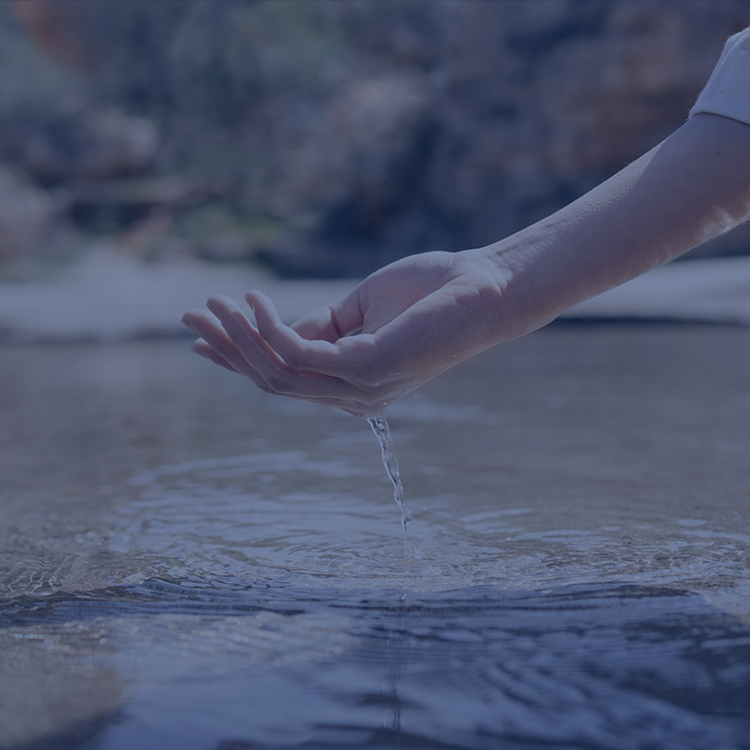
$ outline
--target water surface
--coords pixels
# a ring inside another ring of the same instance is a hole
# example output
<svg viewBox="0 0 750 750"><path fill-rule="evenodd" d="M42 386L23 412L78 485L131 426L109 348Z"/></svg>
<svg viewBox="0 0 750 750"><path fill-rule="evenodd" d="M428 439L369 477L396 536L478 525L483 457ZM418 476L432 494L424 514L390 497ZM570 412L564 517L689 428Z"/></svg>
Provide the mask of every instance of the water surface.
<svg viewBox="0 0 750 750"><path fill-rule="evenodd" d="M747 512L749 479L750 333L741 327L555 327L487 353L438 379L388 411L413 520L405 541L377 444L365 420L265 395L190 355L184 342L0 348L0 502L0 748L245 750L261 748L638 748L750 748L750 523Z"/></svg>

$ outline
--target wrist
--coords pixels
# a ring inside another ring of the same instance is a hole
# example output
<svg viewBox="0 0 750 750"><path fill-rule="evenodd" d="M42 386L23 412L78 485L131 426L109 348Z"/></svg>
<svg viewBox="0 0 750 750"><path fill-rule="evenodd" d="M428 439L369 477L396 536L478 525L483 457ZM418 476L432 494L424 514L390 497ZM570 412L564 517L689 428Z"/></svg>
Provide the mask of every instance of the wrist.
<svg viewBox="0 0 750 750"><path fill-rule="evenodd" d="M557 267L560 231L547 219L493 244L473 250L468 251L475 263L485 269L492 276L500 290L497 309L503 340L519 337L531 332L551 322L571 305L569 286L565 284L561 269ZM557 241L558 248L553 247Z"/></svg>
<svg viewBox="0 0 750 750"><path fill-rule="evenodd" d="M535 256L534 247L541 249L543 233L535 226L503 240L484 247L468 250L460 254L486 274L493 289L492 313L494 318L493 330L497 332L493 344L520 337L547 324L566 308L553 305L553 296L545 293L541 277L530 270Z"/></svg>

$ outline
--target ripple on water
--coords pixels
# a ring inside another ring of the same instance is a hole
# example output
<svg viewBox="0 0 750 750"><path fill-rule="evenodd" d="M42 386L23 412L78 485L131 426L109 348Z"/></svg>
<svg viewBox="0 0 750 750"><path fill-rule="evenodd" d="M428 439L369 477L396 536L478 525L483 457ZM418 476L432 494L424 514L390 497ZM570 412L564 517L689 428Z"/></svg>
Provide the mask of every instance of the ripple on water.
<svg viewBox="0 0 750 750"><path fill-rule="evenodd" d="M364 423L256 396L222 379L191 381L179 355L159 366L155 346L141 352L152 383L102 385L87 379L98 356L111 372L113 352L34 350L27 372L54 373L53 383L16 378L9 409L28 403L16 425L44 425L36 443L9 442L0 548L0 687L0 748L46 745L87 750L218 750L279 747L329 750L336 747L495 748L735 750L748 746L750 671L750 545L742 502L747 484L747 419L732 404L746 383L713 363L739 355L737 332L720 336L716 356L692 356L705 342L694 330L676 350L672 338L647 330L631 336L557 331L542 347L530 339L446 375L428 388L435 401L420 397L390 411L414 518L405 541L372 436ZM53 444L59 460L43 474L29 459ZM57 386L66 378L85 399L70 398ZM147 466L126 482L138 461ZM254 436L247 441L249 409Z"/></svg>
<svg viewBox="0 0 750 750"><path fill-rule="evenodd" d="M536 590L551 585L628 581L652 585L678 585L703 590L732 585L750 561L750 538L713 529L700 519L676 519L671 529L647 524L571 528L557 527L533 507L472 507L454 496L432 497L416 517L405 540L395 533L393 508L382 491L383 485L366 482L377 471L340 461L318 461L303 450L256 456L227 457L170 465L141 472L133 481L138 496L119 509L109 547L124 556L146 577L155 575L174 579L233 580L238 589L252 580L284 581L293 579L300 585L327 585L357 589L384 586L412 591L442 591L480 585L496 585L508 590ZM414 506L424 505L424 499L415 498Z"/></svg>
<svg viewBox="0 0 750 750"><path fill-rule="evenodd" d="M132 684L153 686L130 697L126 717L109 727L96 746L116 750L137 737L156 737L165 731L207 732L199 704L216 706L226 733L260 745L290 746L307 740L334 747L371 746L379 725L410 738L414 747L450 746L481 749L516 736L543 746L608 748L657 747L703 750L707 746L735 748L743 738L744 686L750 678L750 639L731 617L719 613L697 594L665 588L625 585L567 586L536 592L510 592L487 586L470 590L401 595L381 589L367 593L349 589L248 586L241 591L155 580L80 596L68 594L3 603L3 621L14 626L0 629L0 667L41 659L54 664L66 653L104 665ZM287 709L290 695L304 707L289 724ZM356 742L344 730L359 732Z"/></svg>

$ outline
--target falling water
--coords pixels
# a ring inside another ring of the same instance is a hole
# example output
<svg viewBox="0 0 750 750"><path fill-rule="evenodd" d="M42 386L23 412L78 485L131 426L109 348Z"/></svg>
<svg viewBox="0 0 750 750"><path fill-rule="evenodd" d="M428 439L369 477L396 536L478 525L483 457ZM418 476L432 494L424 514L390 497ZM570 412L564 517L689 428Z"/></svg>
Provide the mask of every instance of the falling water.
<svg viewBox="0 0 750 750"><path fill-rule="evenodd" d="M401 510L401 520L405 535L408 522L412 519L412 515L405 506L403 500L403 486L400 478L399 467L395 454L391 433L386 419L384 415L367 419L381 446L381 458L387 474L394 487L394 499Z"/></svg>

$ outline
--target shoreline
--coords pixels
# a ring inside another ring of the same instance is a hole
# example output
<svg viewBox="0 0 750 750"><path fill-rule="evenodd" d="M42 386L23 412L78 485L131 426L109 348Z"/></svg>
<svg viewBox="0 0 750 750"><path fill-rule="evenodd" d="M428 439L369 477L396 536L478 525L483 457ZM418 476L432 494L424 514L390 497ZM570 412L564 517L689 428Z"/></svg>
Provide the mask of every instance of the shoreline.
<svg viewBox="0 0 750 750"><path fill-rule="evenodd" d="M0 282L0 344L30 343L105 342L140 339L189 337L193 335L178 322L186 309L202 306L211 294L224 293L242 303L243 292L252 288L261 290L273 300L283 321L290 323L319 306L338 300L354 289L358 280L282 280L261 269L235 265L220 265L192 259L172 259L152 264L106 247L93 250L76 263L60 271L56 277L39 281ZM566 311L558 320L571 323L645 322L750 325L750 257L681 260L664 266Z"/></svg>

